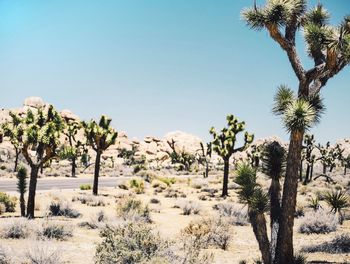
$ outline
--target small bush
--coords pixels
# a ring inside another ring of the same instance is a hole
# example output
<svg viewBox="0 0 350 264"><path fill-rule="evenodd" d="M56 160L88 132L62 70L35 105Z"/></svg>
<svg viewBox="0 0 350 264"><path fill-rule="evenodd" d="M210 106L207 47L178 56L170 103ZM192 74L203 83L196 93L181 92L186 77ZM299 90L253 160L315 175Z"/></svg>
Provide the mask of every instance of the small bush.
<svg viewBox="0 0 350 264"><path fill-rule="evenodd" d="M337 236L332 240L330 242L326 242L319 245L305 247L301 250L309 253L320 252L324 252L326 253L335 254L350 253L350 235L348 234L344 234Z"/></svg>
<svg viewBox="0 0 350 264"><path fill-rule="evenodd" d="M37 233L38 236L42 238L54 239L59 240L65 240L73 236L73 231L71 227L61 223L51 222L45 222L41 227Z"/></svg>
<svg viewBox="0 0 350 264"><path fill-rule="evenodd" d="M91 184L81 184L79 188L81 188L79 189L83 191L86 190L91 190L92 188Z"/></svg>
<svg viewBox="0 0 350 264"><path fill-rule="evenodd" d="M44 242L35 242L35 243L32 247L27 250L26 254L27 260L28 258L29 263L36 264L58 264L63 263L62 259L63 253L55 247L50 244L52 243Z"/></svg>
<svg viewBox="0 0 350 264"><path fill-rule="evenodd" d="M163 182L158 180L154 180L152 183L152 187L155 188L157 188L161 190L165 190L168 186L167 184Z"/></svg>
<svg viewBox="0 0 350 264"><path fill-rule="evenodd" d="M0 203L3 203L5 206L5 211L8 212L15 212L16 205L17 201L17 199L16 197L12 197L6 194L7 193L0 192Z"/></svg>
<svg viewBox="0 0 350 264"><path fill-rule="evenodd" d="M151 204L159 204L160 202L160 200L155 198L152 198L150 201Z"/></svg>
<svg viewBox="0 0 350 264"><path fill-rule="evenodd" d="M182 209L183 215L195 215L199 214L200 210L201 210L200 205L199 203L192 201L182 201L178 206Z"/></svg>
<svg viewBox="0 0 350 264"><path fill-rule="evenodd" d="M299 227L299 231L300 233L311 234L324 234L336 231L336 230L338 226L339 222L337 218L334 214L328 213L323 210L319 209L321 210L314 211L307 213L302 219L301 217L301 222Z"/></svg>
<svg viewBox="0 0 350 264"><path fill-rule="evenodd" d="M134 190L136 194L141 194L145 192L145 185L143 180L133 179L132 178L129 182L129 184L130 188Z"/></svg>
<svg viewBox="0 0 350 264"><path fill-rule="evenodd" d="M176 183L176 179L174 178L162 177L158 177L157 180L164 183L165 184L169 187L172 185Z"/></svg>
<svg viewBox="0 0 350 264"><path fill-rule="evenodd" d="M304 208L302 205L298 204L297 204L295 212L294 217L299 218L304 216L305 215Z"/></svg>
<svg viewBox="0 0 350 264"><path fill-rule="evenodd" d="M70 218L77 218L81 216L81 214L76 210L72 208L71 207L70 203L69 203L66 201L57 200L53 200L49 206L48 213L49 216L62 216Z"/></svg>
<svg viewBox="0 0 350 264"><path fill-rule="evenodd" d="M101 232L100 235L103 240L96 248L95 261L96 264L115 263L125 264L138 263L144 263L161 254L167 246L167 243L161 239L159 235L154 233L149 225L137 223L124 223L112 228L113 227L108 227Z"/></svg>
<svg viewBox="0 0 350 264"><path fill-rule="evenodd" d="M7 253L0 245L0 264L10 264L10 259L7 255Z"/></svg>
<svg viewBox="0 0 350 264"><path fill-rule="evenodd" d="M89 206L96 207L101 206L105 206L106 204L105 200L101 197L92 195L79 195L81 196L76 196L72 198L72 202L79 201L83 204L85 204Z"/></svg>
<svg viewBox="0 0 350 264"><path fill-rule="evenodd" d="M6 212L6 207L4 203L0 202L0 215L1 215Z"/></svg>
<svg viewBox="0 0 350 264"><path fill-rule="evenodd" d="M108 218L106 216L104 211L102 210L91 216L89 221L86 221L79 224L80 227L86 227L90 229L99 229L104 228L106 227L106 223L108 220Z"/></svg>
<svg viewBox="0 0 350 264"><path fill-rule="evenodd" d="M192 182L191 187L195 189L200 189L208 187L208 181L204 179L197 179L193 181Z"/></svg>
<svg viewBox="0 0 350 264"><path fill-rule="evenodd" d="M216 210L218 210L220 216L227 217L229 218L229 222L234 225L239 226L245 226L249 224L249 220L247 210L246 208L242 208L242 206L238 206L234 204L226 203L220 203L222 204L218 204L213 207Z"/></svg>
<svg viewBox="0 0 350 264"><path fill-rule="evenodd" d="M23 239L27 238L31 234L31 230L27 219L23 218L18 218L20 219L14 219L4 224L1 228L1 237L7 239Z"/></svg>
<svg viewBox="0 0 350 264"><path fill-rule="evenodd" d="M123 219L126 220L130 220L144 222L151 222L150 216L150 212L148 206L144 206L141 200L136 199L132 197L125 197L118 201L117 208L117 215Z"/></svg>

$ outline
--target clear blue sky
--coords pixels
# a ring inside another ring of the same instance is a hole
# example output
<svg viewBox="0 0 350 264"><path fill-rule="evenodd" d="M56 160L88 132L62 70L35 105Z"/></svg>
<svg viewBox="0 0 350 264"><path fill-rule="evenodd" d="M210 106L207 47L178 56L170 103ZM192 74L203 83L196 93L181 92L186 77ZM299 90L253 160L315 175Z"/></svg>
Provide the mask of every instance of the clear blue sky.
<svg viewBox="0 0 350 264"><path fill-rule="evenodd" d="M19 107L27 96L39 96L56 106L60 110L68 108L85 119L105 114L111 116L115 127L139 138L149 135L162 136L168 131L181 130L209 139L208 129L213 125L219 128L224 125L226 114L231 113L246 121L248 130L258 137L276 135L288 139L279 119L271 114L272 99L278 85L284 83L296 88L297 82L285 55L265 32L255 32L248 29L240 18L241 9L252 4L250 0L22 0L0 0L0 108ZM323 91L327 110L320 125L313 130L317 138L324 142L350 136L349 108L350 88L350 68L346 68L343 72L330 81ZM322 0L333 16L332 22L338 23L343 16L350 13L350 0ZM300 45L300 51L304 65L310 65L304 47Z"/></svg>

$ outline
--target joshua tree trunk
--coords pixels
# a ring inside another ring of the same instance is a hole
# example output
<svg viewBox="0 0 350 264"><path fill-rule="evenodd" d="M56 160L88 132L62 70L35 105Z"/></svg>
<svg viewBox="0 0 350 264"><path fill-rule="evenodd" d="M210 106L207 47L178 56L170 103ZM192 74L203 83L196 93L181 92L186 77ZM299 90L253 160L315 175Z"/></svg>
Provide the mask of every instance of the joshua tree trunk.
<svg viewBox="0 0 350 264"><path fill-rule="evenodd" d="M270 247L271 253L271 264L274 261L276 253L277 239L279 228L279 222L281 211L281 188L280 183L278 179L272 179L269 191L270 197L271 213L270 218L271 216L271 243Z"/></svg>
<svg viewBox="0 0 350 264"><path fill-rule="evenodd" d="M312 161L310 169L310 182L311 182L313 178L312 179L313 175L313 168L314 164Z"/></svg>
<svg viewBox="0 0 350 264"><path fill-rule="evenodd" d="M263 213L256 213L248 209L249 211L249 218L253 228L253 231L258 242L260 251L261 251L262 255L263 263L267 263L270 264L270 245L267 234L266 221L266 220Z"/></svg>
<svg viewBox="0 0 350 264"><path fill-rule="evenodd" d="M15 161L14 168L14 172L17 172L18 165L18 161L20 153L21 153L20 149L15 148Z"/></svg>
<svg viewBox="0 0 350 264"><path fill-rule="evenodd" d="M76 175L76 158L74 158L76 157L72 158L72 164L71 177L75 177Z"/></svg>
<svg viewBox="0 0 350 264"><path fill-rule="evenodd" d="M305 185L310 182L310 164L307 164L306 174L304 179L303 184Z"/></svg>
<svg viewBox="0 0 350 264"><path fill-rule="evenodd" d="M209 174L209 164L210 163L206 162L206 166L204 176L204 178L208 178Z"/></svg>
<svg viewBox="0 0 350 264"><path fill-rule="evenodd" d="M228 186L229 170L229 159L225 158L224 161L224 173L223 182L222 197L224 197L228 196Z"/></svg>
<svg viewBox="0 0 350 264"><path fill-rule="evenodd" d="M294 217L296 204L298 181L298 175L300 164L302 146L304 131L297 130L293 130L291 133L289 148L287 159L286 175L284 185L283 192L282 205L281 216L279 226L278 239L276 251L277 252L276 257L275 263L284 264L293 264L294 255L293 248L293 235Z"/></svg>
<svg viewBox="0 0 350 264"><path fill-rule="evenodd" d="M323 174L326 174L327 170L327 167L324 163L323 165Z"/></svg>
<svg viewBox="0 0 350 264"><path fill-rule="evenodd" d="M347 173L347 166L344 166L344 175L348 174Z"/></svg>
<svg viewBox="0 0 350 264"><path fill-rule="evenodd" d="M35 196L36 192L37 180L39 170L39 166L35 165L34 165L32 166L31 167L31 171L30 180L28 197L27 210L27 218L32 219L36 216L34 216L35 206Z"/></svg>
<svg viewBox="0 0 350 264"><path fill-rule="evenodd" d="M25 202L24 195L22 192L20 195L20 204L21 216L24 217L26 216L25 207Z"/></svg>
<svg viewBox="0 0 350 264"><path fill-rule="evenodd" d="M98 195L98 182L99 178L100 166L101 157L102 153L98 151L97 150L95 165L94 177L93 190L93 195Z"/></svg>
<svg viewBox="0 0 350 264"><path fill-rule="evenodd" d="M303 161L301 161L300 164L300 170L299 179L301 183L303 179Z"/></svg>

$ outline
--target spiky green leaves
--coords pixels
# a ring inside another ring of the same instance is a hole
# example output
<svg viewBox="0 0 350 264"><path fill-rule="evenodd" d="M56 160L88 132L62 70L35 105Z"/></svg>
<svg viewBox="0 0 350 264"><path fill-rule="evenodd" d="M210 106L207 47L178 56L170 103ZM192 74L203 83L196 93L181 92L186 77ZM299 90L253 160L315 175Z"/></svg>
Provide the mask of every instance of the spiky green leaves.
<svg viewBox="0 0 350 264"><path fill-rule="evenodd" d="M24 194L26 192L27 188L27 170L22 164L19 168L16 176L18 181L17 184L17 189L20 194Z"/></svg>
<svg viewBox="0 0 350 264"><path fill-rule="evenodd" d="M256 170L246 163L242 163L237 167L236 174L235 183L239 185L238 193L240 201L248 205L252 211L259 213L263 213L267 211L269 207L269 201L268 194L262 190L260 186L256 182Z"/></svg>
<svg viewBox="0 0 350 264"><path fill-rule="evenodd" d="M331 192L327 192L324 196L324 198L327 203L332 209L333 212L336 213L341 211L341 210L346 208L350 206L350 203L349 198L344 192L340 191L333 191Z"/></svg>
<svg viewBox="0 0 350 264"><path fill-rule="evenodd" d="M282 175L284 171L286 163L286 150L277 142L275 141L268 144L264 147L261 159L262 161L262 171L267 175L273 179L278 180Z"/></svg>
<svg viewBox="0 0 350 264"><path fill-rule="evenodd" d="M330 15L328 11L320 4L319 4L313 9L309 10L306 14L305 19L306 19L306 23L311 24L313 24L319 26L324 26L328 24L330 17Z"/></svg>
<svg viewBox="0 0 350 264"><path fill-rule="evenodd" d="M246 149L253 140L254 136L245 131L244 138L244 147L237 149L235 149L235 145L238 134L244 131L245 127L245 122L239 122L237 118L232 115L228 115L226 119L227 121L227 127L223 128L220 134L217 133L214 127L211 128L209 132L213 137L212 145L215 152L224 159L228 159L233 153L237 151Z"/></svg>
<svg viewBox="0 0 350 264"><path fill-rule="evenodd" d="M98 124L95 120L91 121L87 123L88 122L82 122L82 126L83 126L88 145L89 145L96 151L100 151L102 152L115 143L118 136L118 133L110 126L111 122L111 119L105 116L101 116L101 117Z"/></svg>
<svg viewBox="0 0 350 264"><path fill-rule="evenodd" d="M274 101L273 112L278 115L281 115L285 127L288 131L297 130L301 131L306 130L310 128L319 122L321 116L324 111L324 106L321 98L318 94L310 96L307 98L296 98L293 93L291 89L285 86L280 86L275 96Z"/></svg>
<svg viewBox="0 0 350 264"><path fill-rule="evenodd" d="M302 17L306 11L306 0L268 0L264 7L254 7L246 9L242 12L242 16L245 21L249 27L255 30L260 30L267 26L272 25L279 27L285 26L289 24L293 21L299 24Z"/></svg>

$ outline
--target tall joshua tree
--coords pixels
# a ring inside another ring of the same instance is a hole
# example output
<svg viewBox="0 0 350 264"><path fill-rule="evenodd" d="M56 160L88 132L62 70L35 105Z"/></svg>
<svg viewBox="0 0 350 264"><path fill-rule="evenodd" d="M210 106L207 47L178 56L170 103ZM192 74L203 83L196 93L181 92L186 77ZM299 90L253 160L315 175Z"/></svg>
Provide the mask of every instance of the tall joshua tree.
<svg viewBox="0 0 350 264"><path fill-rule="evenodd" d="M210 133L214 138L212 142L213 150L223 159L224 163L224 171L223 182L222 197L228 196L228 189L229 167L229 162L232 155L237 152L245 150L253 141L255 135L251 135L247 132L245 132L244 137L244 146L237 148L235 148L235 144L237 139L237 135L245 130L245 122L239 122L237 118L232 115L228 115L226 119L228 123L226 127L222 129L220 134L217 133L214 127L210 128Z"/></svg>
<svg viewBox="0 0 350 264"><path fill-rule="evenodd" d="M308 183L312 180L313 172L313 168L315 160L315 156L313 153L313 152L315 148L315 142L314 135L309 134L305 134L304 139L304 143L303 147L304 153L304 158L307 164L305 176L303 183L303 184L307 184ZM301 170L302 172L302 167Z"/></svg>
<svg viewBox="0 0 350 264"><path fill-rule="evenodd" d="M81 128L82 127L80 123L70 120L66 120L66 127L63 133L66 137L67 145L63 147L60 154L61 158L66 159L68 159L71 163L71 176L74 177L76 176L76 170L77 166L76 162L80 154L80 150L82 146L82 143L78 140L76 140L76 136L78 132Z"/></svg>
<svg viewBox="0 0 350 264"><path fill-rule="evenodd" d="M26 191L27 191L27 170L24 166L20 166L17 173L17 178L18 180L17 185L17 189L20 194L20 202L21 216L24 217L25 217L26 214L25 209L25 200L24 196Z"/></svg>
<svg viewBox="0 0 350 264"><path fill-rule="evenodd" d="M250 28L256 30L267 30L271 37L281 48L286 54L297 78L299 82L298 93L298 100L294 105L294 111L288 111L292 114L298 115L304 113L309 103L310 99L316 96L332 77L339 73L350 61L350 17L345 17L339 26L333 27L329 25L329 14L323 6L319 3L315 8L307 10L307 0L267 0L265 6L259 7L256 5L243 11L243 17ZM303 136L305 132L305 127L301 126L294 126L290 128L290 141L287 161L286 174L286 178L283 189L281 225L278 236L278 245L277 249L278 255L274 263L292 264L293 260L293 230L298 181L298 173L300 166L301 155ZM303 67L296 48L296 36L298 31L304 32L304 37L309 55L313 61L313 67L307 70Z"/></svg>
<svg viewBox="0 0 350 264"><path fill-rule="evenodd" d="M96 195L98 194L98 183L100 168L101 161L101 157L104 151L108 149L111 145L115 144L118 134L114 129L110 126L112 119L109 118L103 115L100 119L98 124L95 120L93 120L87 123L82 121L82 125L84 129L85 135L87 142L92 148L96 153L95 169L94 173L93 194Z"/></svg>
<svg viewBox="0 0 350 264"><path fill-rule="evenodd" d="M13 146L15 151L15 155L14 172L16 172L17 171L19 156L21 152L20 139L22 135L22 131L20 127L19 127L21 120L18 115L12 112L9 113L11 120L4 123L2 127L3 128L4 136L9 138L10 142Z"/></svg>
<svg viewBox="0 0 350 264"><path fill-rule="evenodd" d="M55 110L51 104L50 106L33 111L29 109L23 117L16 116L15 120L20 120L17 128L18 132L18 140L21 152L29 165L31 169L27 207L27 217L30 219L34 218L35 200L37 181L39 170L44 164L57 157L57 153L60 143L60 134L64 127L64 124L59 114Z"/></svg>

